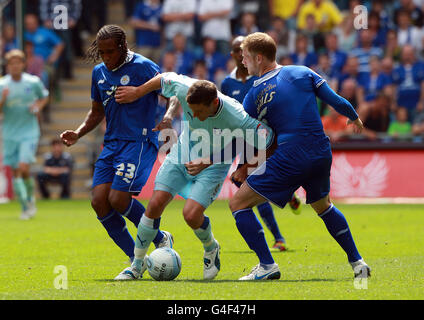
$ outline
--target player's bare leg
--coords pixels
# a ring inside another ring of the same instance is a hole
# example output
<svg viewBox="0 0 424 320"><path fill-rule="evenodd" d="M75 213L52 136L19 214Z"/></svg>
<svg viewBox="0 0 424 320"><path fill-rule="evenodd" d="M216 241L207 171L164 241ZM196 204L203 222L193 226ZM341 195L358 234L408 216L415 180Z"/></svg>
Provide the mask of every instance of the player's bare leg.
<svg viewBox="0 0 424 320"><path fill-rule="evenodd" d="M239 279L240 280L268 280L279 279L281 275L279 268L273 259L265 239L262 226L251 208L267 200L251 189L247 183L243 183L229 203L230 208L235 219L237 228L250 248L256 253L259 259L260 263L254 267L249 274Z"/></svg>
<svg viewBox="0 0 424 320"><path fill-rule="evenodd" d="M201 204L194 200L188 199L185 204L183 211L183 215L186 222L193 230L195 234L202 243L204 250L204 255L203 259L204 263L204 269L203 276L205 280L210 280L214 279L220 270L220 247L218 242L213 235L209 218L204 215L205 208Z"/></svg>
<svg viewBox="0 0 424 320"><path fill-rule="evenodd" d="M371 269L362 258L357 249L349 228L348 224L344 216L331 202L328 195L323 198L311 204L312 208L316 211L318 215L324 222L329 232L347 254L348 260L354 272L355 278L365 278L371 276Z"/></svg>

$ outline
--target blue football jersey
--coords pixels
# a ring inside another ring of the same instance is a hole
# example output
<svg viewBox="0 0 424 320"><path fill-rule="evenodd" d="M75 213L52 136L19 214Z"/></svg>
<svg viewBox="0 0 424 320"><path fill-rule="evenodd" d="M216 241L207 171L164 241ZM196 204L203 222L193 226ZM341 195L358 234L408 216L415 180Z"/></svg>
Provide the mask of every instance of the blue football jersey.
<svg viewBox="0 0 424 320"><path fill-rule="evenodd" d="M253 86L245 97L243 104L245 109L248 114L270 126L274 131L278 138L279 142L287 137L291 137L302 133L313 134L323 134L323 126L319 115L315 90L326 81L323 78L309 68L302 66L281 66L267 73L254 82Z"/></svg>
<svg viewBox="0 0 424 320"><path fill-rule="evenodd" d="M114 97L117 87L122 86L139 86L151 79L160 72L160 68L152 61L136 53L129 51L126 61L119 67L113 70L108 70L104 63L99 64L94 67L92 74L91 96L92 100L102 103L104 108L106 119L106 130L104 138L106 140L118 139L132 141L142 140L149 138L153 143L157 145L157 136L159 135L151 130L155 127L155 116L158 105L158 91L152 92L137 100L131 103L125 104L120 104L116 102Z"/></svg>
<svg viewBox="0 0 424 320"><path fill-rule="evenodd" d="M255 76L249 76L244 83L239 79L236 78L236 73L237 67L224 79L221 85L221 92L226 95L235 99L241 103L243 102L244 98L250 89L253 85L254 81L259 78Z"/></svg>

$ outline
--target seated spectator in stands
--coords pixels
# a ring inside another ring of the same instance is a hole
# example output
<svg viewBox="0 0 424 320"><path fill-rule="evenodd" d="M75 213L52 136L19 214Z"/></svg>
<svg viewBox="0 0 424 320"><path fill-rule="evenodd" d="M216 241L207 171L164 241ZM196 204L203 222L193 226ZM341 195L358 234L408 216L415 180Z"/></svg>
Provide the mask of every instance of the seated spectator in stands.
<svg viewBox="0 0 424 320"><path fill-rule="evenodd" d="M217 51L216 42L213 38L208 37L203 39L203 50L201 55L197 60L202 60L206 62L208 73L208 79L213 79L215 72L219 69L226 70L226 61L228 60L224 55Z"/></svg>
<svg viewBox="0 0 424 320"><path fill-rule="evenodd" d="M291 58L293 62L293 64L298 65L303 65L308 67L312 67L316 65L318 61L318 59L317 55L313 52L308 52L307 49L307 40L306 36L300 33L298 33L296 39L296 45L295 52L290 55Z"/></svg>
<svg viewBox="0 0 424 320"><path fill-rule="evenodd" d="M314 52L312 51L318 52L323 49L325 48L325 42L323 33L319 31L315 16L312 14L308 14L306 18L306 24L305 28L301 31L299 31L307 37L308 44L307 49L308 52Z"/></svg>
<svg viewBox="0 0 424 320"><path fill-rule="evenodd" d="M357 83L358 83L363 73L359 73L359 62L357 57L353 56L348 56L348 57L342 71L337 80L337 91L343 86L343 82L348 79L353 79Z"/></svg>
<svg viewBox="0 0 424 320"><path fill-rule="evenodd" d="M172 51L167 51L169 52L165 52L162 58L161 64L161 68L162 72L176 72L176 56L174 52Z"/></svg>
<svg viewBox="0 0 424 320"><path fill-rule="evenodd" d="M356 30L353 23L354 20L352 15L346 15L343 20L341 24L332 31L337 35L340 50L346 53L350 53L351 50L357 47L358 37Z"/></svg>
<svg viewBox="0 0 424 320"><path fill-rule="evenodd" d="M296 31L292 30L287 27L286 22L282 18L278 17L273 17L271 27L267 32L275 40L277 47L277 53L281 55L289 55L295 51Z"/></svg>
<svg viewBox="0 0 424 320"><path fill-rule="evenodd" d="M348 128L346 118L340 114L331 107L329 107L328 115L322 116L322 122L325 134L329 137L331 142L336 142L342 140L351 133Z"/></svg>
<svg viewBox="0 0 424 320"><path fill-rule="evenodd" d="M299 11L305 0L270 0L268 1L270 8L270 15L273 17L277 17L287 22L287 27L291 30L296 30L296 22Z"/></svg>
<svg viewBox="0 0 424 320"><path fill-rule="evenodd" d="M238 27L236 33L234 34L239 35L246 36L252 33L258 32L260 31L256 23L256 15L250 12L246 12L241 15L241 17L240 26Z"/></svg>
<svg viewBox="0 0 424 320"><path fill-rule="evenodd" d="M359 34L359 46L351 51L352 55L357 57L359 62L359 72L370 72L369 65L369 61L371 56L377 56L381 59L383 56L383 52L381 48L373 46L373 40L371 30L367 29L362 29Z"/></svg>
<svg viewBox="0 0 424 320"><path fill-rule="evenodd" d="M332 88L337 85L337 81L335 78L335 74L334 74L330 64L330 60L329 56L325 53L321 53L318 57L318 63L314 69L321 77L323 77Z"/></svg>
<svg viewBox="0 0 424 320"><path fill-rule="evenodd" d="M164 23L164 36L167 42L166 49L170 49L172 46L172 40L178 33L182 33L186 37L187 41L187 46L192 49L194 42L194 20L196 12L197 0L164 0L162 8L162 20Z"/></svg>
<svg viewBox="0 0 424 320"><path fill-rule="evenodd" d="M194 55L191 51L187 49L186 37L181 33L177 33L173 39L173 49L172 49L175 54L176 58L176 71L178 74L182 74L186 75L191 73L193 68L193 63L195 59Z"/></svg>
<svg viewBox="0 0 424 320"><path fill-rule="evenodd" d="M70 154L63 150L64 146L60 139L54 139L51 143L51 152L44 155L44 166L42 171L38 173L37 178L40 191L44 199L50 199L50 193L46 185L51 183L58 184L62 186L60 197L62 199L67 199L71 197L71 191L70 187L71 183L71 177L73 165L73 160Z"/></svg>
<svg viewBox="0 0 424 320"><path fill-rule="evenodd" d="M420 28L423 26L424 22L424 15L422 9L419 8L414 2L414 0L401 0L399 8L397 8L394 12L394 19L393 19L397 25L399 25L398 21L399 15L404 14L401 12L406 12L411 19L412 25L413 25Z"/></svg>
<svg viewBox="0 0 424 320"><path fill-rule="evenodd" d="M372 36L372 46L375 47L381 47L383 50L386 44L386 37L387 29L381 26L380 16L378 12L374 11L371 11L368 16L368 28L371 32Z"/></svg>
<svg viewBox="0 0 424 320"><path fill-rule="evenodd" d="M24 49L26 58L26 71L30 74L38 76L43 82L46 87L47 87L48 83L48 78L47 74L44 69L44 62L41 56L38 56L34 54L34 46L32 42L30 41L25 41L24 45Z"/></svg>
<svg viewBox="0 0 424 320"><path fill-rule="evenodd" d="M297 27L301 30L305 29L306 23L306 17L310 14L314 14L321 32L328 32L341 23L343 18L341 13L337 7L332 1L328 0L311 0L306 2L301 6L299 10L299 14L297 18Z"/></svg>
<svg viewBox="0 0 424 320"><path fill-rule="evenodd" d="M388 134L393 137L397 137L408 136L412 133L412 128L410 122L408 122L408 112L406 108L402 107L398 107L396 111L396 119L391 122L388 129Z"/></svg>
<svg viewBox="0 0 424 320"><path fill-rule="evenodd" d="M397 17L397 26L398 24L397 33L397 37L399 46L411 45L419 53L423 48L423 34L420 28L412 25L411 17L409 12L405 10L399 10Z"/></svg>
<svg viewBox="0 0 424 320"><path fill-rule="evenodd" d="M424 135L424 112L422 112L415 116L414 122L412 128L412 133L415 135Z"/></svg>
<svg viewBox="0 0 424 320"><path fill-rule="evenodd" d="M162 8L160 0L146 0L145 2L137 2L134 13L130 21L131 25L135 30L136 42L137 47L136 51L142 55L157 63L159 61L161 52L160 50L161 42L161 10Z"/></svg>
<svg viewBox="0 0 424 320"><path fill-rule="evenodd" d="M394 30L388 30L386 34L386 45L384 49L384 55L385 57L389 57L395 61L398 62L400 61L401 47L398 42L397 37L397 32Z"/></svg>
<svg viewBox="0 0 424 320"><path fill-rule="evenodd" d="M3 28L3 40L2 38L3 54L4 54L13 49L18 49L17 40L14 24L6 23Z"/></svg>
<svg viewBox="0 0 424 320"><path fill-rule="evenodd" d="M355 109L357 109L358 105L358 100L357 95L358 97L357 88L357 82L353 79L349 78L344 81L340 90L339 94L350 102Z"/></svg>
<svg viewBox="0 0 424 320"><path fill-rule="evenodd" d="M209 80L209 76L208 71L206 64L207 63L203 60L197 60L194 65L193 70L191 77L200 80Z"/></svg>
<svg viewBox="0 0 424 320"><path fill-rule="evenodd" d="M402 48L401 57L401 63L394 69L392 76L393 83L397 85L397 105L405 106L408 110L408 119L412 124L415 113L423 112L424 108L424 63L416 59L414 48L410 45L406 45Z"/></svg>
<svg viewBox="0 0 424 320"><path fill-rule="evenodd" d="M388 6L386 6L386 0L373 0L371 4L372 5L371 9L379 14L381 28L383 28L387 30L392 29L394 29L395 26L391 17L389 14Z"/></svg>
<svg viewBox="0 0 424 320"><path fill-rule="evenodd" d="M340 74L346 62L347 58L347 54L339 49L338 40L337 36L333 33L330 33L325 36L325 50L328 56L329 56L331 69L332 69L331 73L335 75L336 74Z"/></svg>
<svg viewBox="0 0 424 320"><path fill-rule="evenodd" d="M282 56L278 59L278 63L283 66L288 65L293 65L293 62L290 56Z"/></svg>
<svg viewBox="0 0 424 320"><path fill-rule="evenodd" d="M224 55L230 51L230 43L232 35L231 30L230 18L234 5L234 0L216 0L212 1L208 0L199 0L198 5L198 12L197 10L198 19L201 24L201 38L213 38L216 42L217 51Z"/></svg>
<svg viewBox="0 0 424 320"><path fill-rule="evenodd" d="M364 136L370 139L374 139L378 138L378 134L387 133L390 121L390 109L391 103L390 98L382 93L381 93L375 98L377 99L367 102L365 102L358 107L358 113L363 122L364 126L362 133Z"/></svg>
<svg viewBox="0 0 424 320"><path fill-rule="evenodd" d="M358 82L359 87L358 90L358 104L367 101L374 100L377 96L379 92L383 92L390 97L393 97L393 89L391 77L385 74L381 70L381 65L379 57L373 55L370 59L370 72L364 73L359 77Z"/></svg>

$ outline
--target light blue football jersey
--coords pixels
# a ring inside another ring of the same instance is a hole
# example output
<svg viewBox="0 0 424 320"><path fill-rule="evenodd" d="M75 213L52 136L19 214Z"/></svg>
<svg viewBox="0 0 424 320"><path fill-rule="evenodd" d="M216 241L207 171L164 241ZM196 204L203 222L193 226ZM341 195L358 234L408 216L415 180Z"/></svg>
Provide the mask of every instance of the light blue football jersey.
<svg viewBox="0 0 424 320"><path fill-rule="evenodd" d="M27 73L23 73L20 81L14 81L10 75L7 75L0 79L0 95L6 87L9 89L9 94L3 106L3 112L4 114L2 135L4 140L20 141L26 139L38 139L40 135L40 130L38 120L36 115L30 112L29 107L35 102L40 99L47 97L49 93L41 81L38 77Z"/></svg>
<svg viewBox="0 0 424 320"><path fill-rule="evenodd" d="M245 138L249 144L259 149L266 149L273 142L273 130L258 120L249 116L241 104L236 100L230 97L224 95L218 91L218 96L220 103L217 113L203 121L193 117L192 112L186 101L186 96L191 85L199 80L171 72L169 73L164 73L161 80L162 94L166 97L176 96L181 103L184 115L184 121L182 127L182 132L179 138L177 146L181 152L181 158L177 159L183 163L199 158L204 158L213 155L220 154L221 150L231 142L232 138Z"/></svg>

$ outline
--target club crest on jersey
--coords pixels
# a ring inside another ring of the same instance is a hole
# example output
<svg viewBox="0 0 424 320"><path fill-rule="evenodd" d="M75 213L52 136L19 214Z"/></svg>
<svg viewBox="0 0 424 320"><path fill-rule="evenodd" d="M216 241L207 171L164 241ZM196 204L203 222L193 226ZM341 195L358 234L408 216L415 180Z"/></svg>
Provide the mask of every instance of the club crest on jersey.
<svg viewBox="0 0 424 320"><path fill-rule="evenodd" d="M121 85L127 85L130 81L130 77L127 75L125 75L121 77L120 81Z"/></svg>

